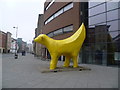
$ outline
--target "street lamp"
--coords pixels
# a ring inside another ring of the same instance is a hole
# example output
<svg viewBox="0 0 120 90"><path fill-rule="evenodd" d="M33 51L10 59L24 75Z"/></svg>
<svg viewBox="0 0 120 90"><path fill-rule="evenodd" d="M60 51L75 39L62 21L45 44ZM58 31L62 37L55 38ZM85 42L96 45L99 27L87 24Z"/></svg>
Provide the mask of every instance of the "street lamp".
<svg viewBox="0 0 120 90"><path fill-rule="evenodd" d="M16 29L16 38L15 49L15 59L19 58L18 57L17 50L17 37L18 27L12 27Z"/></svg>

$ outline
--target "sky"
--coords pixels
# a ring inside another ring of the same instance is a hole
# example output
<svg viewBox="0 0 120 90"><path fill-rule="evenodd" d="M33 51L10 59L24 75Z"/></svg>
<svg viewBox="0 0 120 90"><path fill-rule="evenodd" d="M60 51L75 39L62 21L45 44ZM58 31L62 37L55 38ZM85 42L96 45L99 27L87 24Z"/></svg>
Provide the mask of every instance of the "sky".
<svg viewBox="0 0 120 90"><path fill-rule="evenodd" d="M17 38L22 38L23 40L24 41L28 43L32 43L32 41L35 35L35 28L37 27L38 15L43 13L44 7L44 2L47 0L0 0L0 30L6 32L10 32L12 33L12 37L16 39L16 29L12 27L18 27Z"/></svg>
<svg viewBox="0 0 120 90"><path fill-rule="evenodd" d="M0 30L6 32L10 32L12 33L12 37L15 38L16 38L16 29L12 27L18 27L18 31L17 36L19 38L23 38L23 41L30 43L32 43L32 41L35 35L35 28L37 27L38 15L38 14L42 14L43 13L44 3L47 0L0 0Z"/></svg>

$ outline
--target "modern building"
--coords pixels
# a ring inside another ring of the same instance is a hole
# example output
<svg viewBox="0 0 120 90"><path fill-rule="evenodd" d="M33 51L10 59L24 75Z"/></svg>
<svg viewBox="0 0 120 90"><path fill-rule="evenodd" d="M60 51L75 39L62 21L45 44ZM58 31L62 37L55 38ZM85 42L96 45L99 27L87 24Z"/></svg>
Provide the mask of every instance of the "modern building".
<svg viewBox="0 0 120 90"><path fill-rule="evenodd" d="M18 48L18 53L21 53L22 51L26 51L27 43L28 42L25 42L21 39L23 38L18 38L17 41L18 45L17 50Z"/></svg>
<svg viewBox="0 0 120 90"><path fill-rule="evenodd" d="M81 50L79 54L79 63L95 64L104 65L118 65L118 64L120 61L120 16L120 1L118 2L114 2L114 0L107 0L107 2L92 2L92 0L90 0L87 2L56 2L56 0L51 0L51 2L45 2L44 7L44 24L42 32L43 34L47 34L49 37L60 40L60 39L64 39L70 36L78 29L83 21L86 27L86 38L83 45ZM45 47L42 50L43 56L50 58L50 57L49 53Z"/></svg>
<svg viewBox="0 0 120 90"><path fill-rule="evenodd" d="M81 55L81 62L84 63L96 64L105 65L115 65L119 63L120 61L120 53L119 49L120 45L119 40L120 28L119 23L120 25L120 2L114 2L114 0L111 0L107 2L91 2L91 0L88 2L88 9L85 9L83 10L88 12L88 17L85 17L83 21L87 19L88 20L87 31L87 37L85 43L84 43ZM87 4L83 2L83 5Z"/></svg>
<svg viewBox="0 0 120 90"><path fill-rule="evenodd" d="M22 51L22 38L18 38L17 41L19 48L18 47L18 52L21 53Z"/></svg>

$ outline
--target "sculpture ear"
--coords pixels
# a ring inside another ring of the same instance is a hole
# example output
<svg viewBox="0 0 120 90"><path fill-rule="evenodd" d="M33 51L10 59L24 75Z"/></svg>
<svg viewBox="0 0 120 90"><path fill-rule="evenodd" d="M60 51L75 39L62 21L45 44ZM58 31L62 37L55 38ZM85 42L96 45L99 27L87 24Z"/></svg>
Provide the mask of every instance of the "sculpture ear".
<svg viewBox="0 0 120 90"><path fill-rule="evenodd" d="M44 37L41 37L42 42L44 39Z"/></svg>

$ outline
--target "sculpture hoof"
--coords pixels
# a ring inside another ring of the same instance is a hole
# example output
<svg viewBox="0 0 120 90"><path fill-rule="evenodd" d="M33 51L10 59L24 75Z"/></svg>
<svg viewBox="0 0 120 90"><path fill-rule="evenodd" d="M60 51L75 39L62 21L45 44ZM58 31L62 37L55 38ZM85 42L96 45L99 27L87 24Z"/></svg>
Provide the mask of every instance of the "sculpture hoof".
<svg viewBox="0 0 120 90"><path fill-rule="evenodd" d="M78 66L73 66L74 68L78 68Z"/></svg>
<svg viewBox="0 0 120 90"><path fill-rule="evenodd" d="M56 68L54 67L50 67L50 70L54 70Z"/></svg>
<svg viewBox="0 0 120 90"><path fill-rule="evenodd" d="M70 66L63 65L63 67L68 67Z"/></svg>

